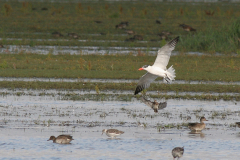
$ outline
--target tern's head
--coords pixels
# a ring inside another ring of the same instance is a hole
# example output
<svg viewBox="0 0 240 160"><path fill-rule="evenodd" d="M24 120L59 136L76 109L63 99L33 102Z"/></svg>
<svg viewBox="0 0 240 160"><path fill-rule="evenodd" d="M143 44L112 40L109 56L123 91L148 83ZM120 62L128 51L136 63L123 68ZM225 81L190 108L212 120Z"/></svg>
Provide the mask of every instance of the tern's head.
<svg viewBox="0 0 240 160"><path fill-rule="evenodd" d="M137 70L147 70L148 69L150 65L145 65L140 68Z"/></svg>

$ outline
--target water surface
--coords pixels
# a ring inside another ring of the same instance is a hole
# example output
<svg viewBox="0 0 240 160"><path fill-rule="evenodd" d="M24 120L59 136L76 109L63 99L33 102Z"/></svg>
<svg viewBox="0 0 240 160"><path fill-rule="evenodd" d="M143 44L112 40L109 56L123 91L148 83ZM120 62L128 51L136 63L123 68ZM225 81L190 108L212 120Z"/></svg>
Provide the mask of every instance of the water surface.
<svg viewBox="0 0 240 160"><path fill-rule="evenodd" d="M185 150L184 159L238 159L240 145L240 129L233 126L236 121L240 121L240 113L239 106L236 102L216 101L169 100L167 102L167 108L159 111L159 113L154 113L152 109L139 101L128 102L106 101L95 102L91 101L61 101L49 96L5 96L1 98L0 107L0 134L2 138L0 145L0 157L8 159L29 159L38 157L38 159L172 159L171 154L171 150L177 146L184 146ZM205 116L208 120L206 129L200 134L191 134L189 130L183 123L199 121L199 116ZM59 135L62 134L71 134L74 139L71 144L65 145L55 144L46 140L52 135ZM101 131L106 128L115 128L126 132L117 139L110 139L105 135L101 135ZM146 128L139 126L138 123L146 124ZM174 125L174 127L165 127L169 125ZM186 120L189 115L191 120ZM158 101L164 101L160 99L155 99Z"/></svg>

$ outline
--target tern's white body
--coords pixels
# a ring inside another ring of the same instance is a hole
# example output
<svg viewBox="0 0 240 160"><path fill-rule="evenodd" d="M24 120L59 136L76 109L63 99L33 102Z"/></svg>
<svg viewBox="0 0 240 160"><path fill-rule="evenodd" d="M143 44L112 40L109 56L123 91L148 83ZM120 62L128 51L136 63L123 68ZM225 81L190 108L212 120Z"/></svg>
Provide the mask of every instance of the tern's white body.
<svg viewBox="0 0 240 160"><path fill-rule="evenodd" d="M159 67L152 66L148 66L148 67L143 70L145 70L152 74L165 78L167 73L168 72Z"/></svg>
<svg viewBox="0 0 240 160"><path fill-rule="evenodd" d="M176 77L174 68L172 66L167 69L167 66L171 55L172 49L173 51L179 39L179 37L176 37L176 38L172 40L161 48L159 49L157 57L153 65L152 66L146 65L145 65L141 68L138 70L144 70L148 71L146 74L141 77L137 85L137 87L134 94L136 95L137 94L143 90L149 87L152 82L158 77L163 77L164 79L164 81L166 81L169 83L171 83L174 78Z"/></svg>

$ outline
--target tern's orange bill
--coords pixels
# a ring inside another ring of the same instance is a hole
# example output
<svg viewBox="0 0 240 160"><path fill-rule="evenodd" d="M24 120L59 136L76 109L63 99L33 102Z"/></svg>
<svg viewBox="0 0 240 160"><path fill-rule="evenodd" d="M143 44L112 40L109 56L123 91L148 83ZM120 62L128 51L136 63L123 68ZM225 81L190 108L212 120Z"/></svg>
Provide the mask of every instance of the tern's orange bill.
<svg viewBox="0 0 240 160"><path fill-rule="evenodd" d="M139 68L138 70L143 70L143 68Z"/></svg>

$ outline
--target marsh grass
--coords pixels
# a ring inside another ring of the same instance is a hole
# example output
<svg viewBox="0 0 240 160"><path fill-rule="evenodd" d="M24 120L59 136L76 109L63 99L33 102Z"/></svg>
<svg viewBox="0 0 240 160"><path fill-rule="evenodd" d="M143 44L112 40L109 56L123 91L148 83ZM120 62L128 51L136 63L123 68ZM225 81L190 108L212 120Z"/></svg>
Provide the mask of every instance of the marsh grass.
<svg viewBox="0 0 240 160"><path fill-rule="evenodd" d="M180 35L182 40L176 50L183 51L203 51L209 53L217 52L226 53L239 53L239 46L236 45L237 41L237 34L239 33L237 20L240 15L239 7L239 3L233 3L226 5L219 5L219 3L199 3L195 6L190 3L147 2L116 2L110 3L101 1L94 3L90 2L78 3L67 3L47 2L43 3L33 2L20 2L12 1L7 3L0 1L0 6L2 6L2 14L0 14L1 21L0 22L1 28L0 37L7 38L30 38L33 40L17 41L8 40L2 41L3 45L7 44L28 45L34 42L34 45L61 45L106 46L132 46L159 47L160 37L156 35L164 31L170 31L174 34L168 38L170 39ZM134 42L128 43L129 42L122 43L125 39L130 37L122 30L114 27L122 21L129 21L129 25L126 29L132 29L138 34L143 35L145 43ZM117 43L95 42L94 41L83 43L76 40L49 42L51 41L39 42L35 39L70 39L66 34L71 32L75 32L82 36L78 39L96 40L94 39L105 40L116 40L123 41ZM190 33L177 26L183 23L187 24L197 29L197 33ZM61 32L65 37L56 38L50 34L55 31ZM216 12L212 17L205 14L205 10ZM162 18L160 27L156 22L160 14ZM99 34L101 33L107 34L102 36L91 36L94 34ZM49 9L46 12L40 9L44 7ZM95 23L96 20L103 22L101 23ZM150 41L155 39L157 42ZM22 34L18 34L20 30ZM37 32L42 34L34 34Z"/></svg>
<svg viewBox="0 0 240 160"><path fill-rule="evenodd" d="M0 72L2 77L34 77L57 78L92 78L115 79L139 79L146 71L138 71L139 68L147 64L151 66L155 59L155 56L143 55L139 56L127 55L103 55L105 56L97 55L53 55L50 51L48 55L22 54L13 55L2 54L0 57ZM240 64L239 66L240 56L202 56L180 55L178 56L172 56L169 63L169 66L173 65L176 70L176 80L184 80L188 81L192 80L205 81L240 81Z"/></svg>
<svg viewBox="0 0 240 160"><path fill-rule="evenodd" d="M106 83L76 82L40 82L38 81L34 82L16 81L12 82L8 81L0 81L0 88L8 88L13 89L17 88L38 89L55 89L80 90L84 90L88 91L91 90L95 90L96 94L100 95L100 90L103 91L111 90L134 91L136 87L136 83ZM214 84L216 85L208 84L173 84L169 85L165 84L152 84L148 90L149 91L156 91L158 90L162 92L162 93L170 91L179 92L202 92L207 94L216 93L240 93L240 86L238 85L220 85ZM175 95L178 96L178 94Z"/></svg>
<svg viewBox="0 0 240 160"><path fill-rule="evenodd" d="M231 51L237 53L239 53L239 45L240 43L238 39L240 36L240 19L237 19L228 24L223 23L223 24L219 26L219 30L217 30L210 25L208 26L206 31L200 31L194 34L194 37L190 34L185 37L181 38L180 48L187 51L191 50L192 51L204 52L207 51L211 53L217 53L215 52L222 53L228 53Z"/></svg>

